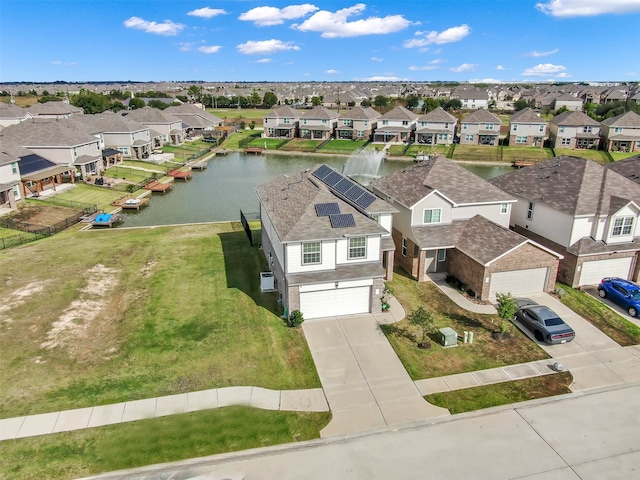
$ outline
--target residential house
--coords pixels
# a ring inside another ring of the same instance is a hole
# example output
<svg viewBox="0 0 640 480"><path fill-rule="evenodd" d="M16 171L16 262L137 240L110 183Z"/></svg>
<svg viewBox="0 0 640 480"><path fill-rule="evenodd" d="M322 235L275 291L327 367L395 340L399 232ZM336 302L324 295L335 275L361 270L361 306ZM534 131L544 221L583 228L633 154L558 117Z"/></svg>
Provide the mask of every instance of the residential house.
<svg viewBox="0 0 640 480"><path fill-rule="evenodd" d="M398 106L378 118L378 126L374 132L374 142L389 143L387 142L398 143L407 142L411 140L416 127L417 120L419 116L404 107Z"/></svg>
<svg viewBox="0 0 640 480"><path fill-rule="evenodd" d="M34 118L16 125L13 125L2 130L2 138L14 145L18 145L58 165L70 167L85 179L89 175L98 173L102 168L102 150L104 146L100 137L92 134L89 129L87 120L94 116L90 115L82 115L81 121L77 116L64 119L48 119Z"/></svg>
<svg viewBox="0 0 640 480"><path fill-rule="evenodd" d="M381 300L385 279L390 279L393 272L393 256L394 248L390 233L394 209L359 185L326 165L318 165L312 169L295 175L285 175L256 188L260 209L262 246L286 315L299 309L306 320L322 317L381 311Z"/></svg>
<svg viewBox="0 0 640 480"><path fill-rule="evenodd" d="M601 124L581 111L567 111L555 116L549 123L549 139L551 148L565 148L569 149L584 148L597 148L599 143Z"/></svg>
<svg viewBox="0 0 640 480"><path fill-rule="evenodd" d="M21 200L22 196L20 186L20 173L17 156L4 151L0 151L0 210L5 208L14 209L17 207L17 202Z"/></svg>
<svg viewBox="0 0 640 480"><path fill-rule="evenodd" d="M462 104L462 109L472 109L470 110L489 109L489 93L485 90L475 89L456 89L451 97L454 98L458 98Z"/></svg>
<svg viewBox="0 0 640 480"><path fill-rule="evenodd" d="M510 119L510 124L509 145L514 146L528 146L543 147L547 129L547 123L540 115L528 107L513 114Z"/></svg>
<svg viewBox="0 0 640 480"><path fill-rule="evenodd" d="M416 143L432 145L441 144L448 145L453 143L457 125L457 118L444 110L441 106L424 115L420 116L417 121L415 136Z"/></svg>
<svg viewBox="0 0 640 480"><path fill-rule="evenodd" d="M199 107L195 105L186 103L181 105L173 105L166 108L163 112L181 120L183 124L182 128L185 133L186 139L190 139L210 135L216 135L217 129L222 126L223 122L220 118L206 111L203 107ZM222 133L220 130L219 137Z"/></svg>
<svg viewBox="0 0 640 480"><path fill-rule="evenodd" d="M323 106L317 106L301 115L300 120L299 134L300 138L322 140L326 140L334 137L339 115L336 111L329 110Z"/></svg>
<svg viewBox="0 0 640 480"><path fill-rule="evenodd" d="M156 108L144 107L126 113L126 117L139 123L147 127L151 130L151 135L155 140L152 148L160 148L165 144L176 145L180 145L184 143L185 133L182 126L182 120L178 117L166 113L162 110Z"/></svg>
<svg viewBox="0 0 640 480"><path fill-rule="evenodd" d="M336 128L336 138L340 139L363 140L370 141L373 137L373 133L377 126L378 118L382 115L371 107L366 107L356 106L340 116L338 119L338 124Z"/></svg>
<svg viewBox="0 0 640 480"><path fill-rule="evenodd" d="M610 168L606 168L591 160L570 156L561 156L507 174L490 180L492 184L510 194L518 200L512 211L510 226L516 231L564 256L560 263L559 280L573 287L598 284L602 277L613 276L636 280L638 273L638 257L640 250L640 229L637 224L640 213L640 185Z"/></svg>
<svg viewBox="0 0 640 480"><path fill-rule="evenodd" d="M569 111L582 111L583 102L582 98L578 98L570 94L566 93L559 96L554 97L551 106L552 109L556 111L564 107Z"/></svg>
<svg viewBox="0 0 640 480"><path fill-rule="evenodd" d="M22 122L32 117L32 116L27 109L11 104L7 104L3 102L0 102L0 130L8 126L17 124Z"/></svg>
<svg viewBox="0 0 640 480"><path fill-rule="evenodd" d="M485 109L481 109L464 116L460 121L461 125L459 136L460 136L460 144L475 145L482 145L497 146L499 142L501 119Z"/></svg>
<svg viewBox="0 0 640 480"><path fill-rule="evenodd" d="M633 152L640 151L640 115L631 110L615 117L605 119L601 124L601 139L607 151L624 152Z"/></svg>
<svg viewBox="0 0 640 480"><path fill-rule="evenodd" d="M440 155L371 182L372 191L398 210L394 216L392 233L396 249L396 262L419 282L427 280L432 273L449 273L470 287L476 296L484 300L494 298L497 293L525 294L553 290L560 255L508 229L510 214L516 199L457 164Z"/></svg>
<svg viewBox="0 0 640 480"><path fill-rule="evenodd" d="M44 119L64 119L69 118L73 115L79 115L83 114L83 109L79 107L76 107L64 101L50 101L52 102L41 103L37 103L31 106L27 107L27 110L32 117L36 117Z"/></svg>
<svg viewBox="0 0 640 480"><path fill-rule="evenodd" d="M87 115L86 122L92 133L101 139L104 146L121 152L125 158L139 159L140 160L148 159L152 152L152 137L150 128L127 117L111 114L102 114L98 115Z"/></svg>
<svg viewBox="0 0 640 480"><path fill-rule="evenodd" d="M291 107L284 105L270 111L263 119L263 137L268 138L286 138L291 139L298 136L298 130L300 122L301 113Z"/></svg>

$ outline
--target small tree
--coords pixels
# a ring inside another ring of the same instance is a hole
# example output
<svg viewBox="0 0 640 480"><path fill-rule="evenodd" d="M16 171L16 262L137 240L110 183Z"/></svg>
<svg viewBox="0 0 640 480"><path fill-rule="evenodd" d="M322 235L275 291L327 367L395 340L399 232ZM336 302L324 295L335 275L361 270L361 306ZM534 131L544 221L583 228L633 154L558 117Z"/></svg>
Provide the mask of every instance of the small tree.
<svg viewBox="0 0 640 480"><path fill-rule="evenodd" d="M435 325L436 317L432 312L425 309L425 308L421 306L412 311L408 318L409 323L420 330L420 339L419 346L424 346L427 342L428 336L435 331L436 327Z"/></svg>
<svg viewBox="0 0 640 480"><path fill-rule="evenodd" d="M512 295L512 294L508 292L506 293L496 293L497 307L497 312L501 319L501 323L500 332L503 333L506 331L507 327L509 321L513 319L518 308L516 299Z"/></svg>

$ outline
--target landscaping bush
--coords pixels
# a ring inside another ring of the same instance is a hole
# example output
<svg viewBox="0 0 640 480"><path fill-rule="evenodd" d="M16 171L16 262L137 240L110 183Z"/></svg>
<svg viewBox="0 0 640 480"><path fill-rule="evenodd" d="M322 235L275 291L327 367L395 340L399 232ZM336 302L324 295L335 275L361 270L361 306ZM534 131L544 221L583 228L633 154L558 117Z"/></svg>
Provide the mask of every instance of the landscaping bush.
<svg viewBox="0 0 640 480"><path fill-rule="evenodd" d="M298 310L293 310L295 311L292 311L288 319L288 326L292 328L296 328L302 324L304 320L302 312Z"/></svg>

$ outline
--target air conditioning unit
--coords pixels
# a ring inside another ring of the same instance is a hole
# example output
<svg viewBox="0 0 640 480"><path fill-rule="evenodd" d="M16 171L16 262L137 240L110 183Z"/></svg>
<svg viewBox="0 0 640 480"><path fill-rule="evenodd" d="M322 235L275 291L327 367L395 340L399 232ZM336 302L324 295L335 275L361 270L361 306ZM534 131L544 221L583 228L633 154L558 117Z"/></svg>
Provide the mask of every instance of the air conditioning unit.
<svg viewBox="0 0 640 480"><path fill-rule="evenodd" d="M449 327L440 328L438 332L438 339L440 344L445 347L457 346L457 337L458 339L457 333L453 329Z"/></svg>
<svg viewBox="0 0 640 480"><path fill-rule="evenodd" d="M260 272L260 287L262 292L268 292L275 291L275 278L273 272Z"/></svg>

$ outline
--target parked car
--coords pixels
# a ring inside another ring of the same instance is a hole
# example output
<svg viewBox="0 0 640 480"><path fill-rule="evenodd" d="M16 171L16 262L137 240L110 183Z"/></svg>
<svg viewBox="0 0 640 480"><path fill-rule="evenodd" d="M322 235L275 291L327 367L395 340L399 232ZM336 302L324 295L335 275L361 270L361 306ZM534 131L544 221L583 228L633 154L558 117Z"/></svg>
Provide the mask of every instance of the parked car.
<svg viewBox="0 0 640 480"><path fill-rule="evenodd" d="M550 344L558 344L571 342L575 337L575 331L568 325L552 310L546 306L538 304L532 300L527 298L516 298L518 307L516 311L516 319L522 323L527 328L533 332L536 339L541 342L546 342Z"/></svg>
<svg viewBox="0 0 640 480"><path fill-rule="evenodd" d="M598 287L598 293L601 298L607 298L626 309L630 316L636 317L640 308L640 287L630 281L616 277L607 277L602 279Z"/></svg>

